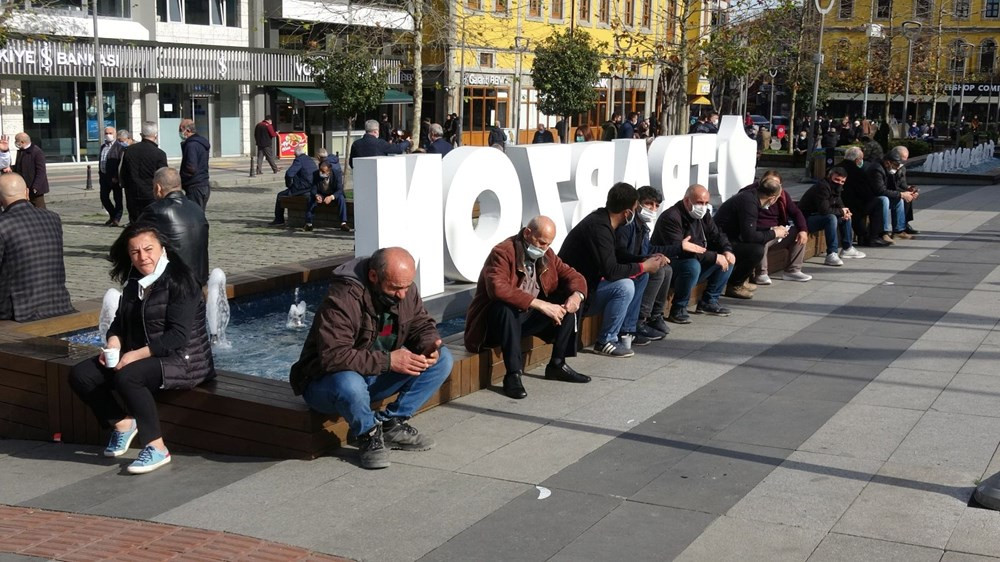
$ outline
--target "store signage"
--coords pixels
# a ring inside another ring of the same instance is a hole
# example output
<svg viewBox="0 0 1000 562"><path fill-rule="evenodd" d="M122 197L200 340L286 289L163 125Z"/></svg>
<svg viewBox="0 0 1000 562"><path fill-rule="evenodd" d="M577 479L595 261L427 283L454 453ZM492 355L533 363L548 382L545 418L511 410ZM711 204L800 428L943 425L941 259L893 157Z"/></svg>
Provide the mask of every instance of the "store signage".
<svg viewBox="0 0 1000 562"><path fill-rule="evenodd" d="M10 46L0 50L0 63L6 63L11 64L16 63L28 66L39 66L49 70L53 65L60 66L92 67L95 59L93 52L80 52L76 50L64 51L54 51L44 42L36 42L20 46ZM120 60L118 55L109 53L101 55L101 63L103 67L120 67Z"/></svg>
<svg viewBox="0 0 1000 562"><path fill-rule="evenodd" d="M295 151L297 147L302 146L304 150L308 151L308 137L305 132L278 133L279 145L279 158L295 158Z"/></svg>
<svg viewBox="0 0 1000 562"><path fill-rule="evenodd" d="M465 77L465 85L482 86L496 86L509 84L510 76L499 75L467 74Z"/></svg>
<svg viewBox="0 0 1000 562"><path fill-rule="evenodd" d="M608 142L508 146L506 153L487 147L459 147L443 158L430 154L355 159L355 193L356 255L369 255L380 247L402 246L412 253L418 264L417 281L423 296L444 292L444 278L475 283L485 259L495 244L512 235L532 217L543 213L557 221L557 234L552 246L557 252L569 230L593 210L604 205L607 192L614 183L622 180L637 186L649 184L659 188L664 195L664 209L681 198L688 186L696 182L710 187L723 200L754 180L757 145L746 136L740 116L723 116L719 133L656 137L647 153L644 140L624 139ZM470 219L471 209L478 200L480 215L475 227ZM718 173L709 173L713 163Z"/></svg>
<svg viewBox="0 0 1000 562"><path fill-rule="evenodd" d="M973 94L983 94L996 93L1000 92L1000 83L995 84L981 83L953 84L943 84L943 90L945 93L957 95L961 93L964 88L964 93L968 95Z"/></svg>

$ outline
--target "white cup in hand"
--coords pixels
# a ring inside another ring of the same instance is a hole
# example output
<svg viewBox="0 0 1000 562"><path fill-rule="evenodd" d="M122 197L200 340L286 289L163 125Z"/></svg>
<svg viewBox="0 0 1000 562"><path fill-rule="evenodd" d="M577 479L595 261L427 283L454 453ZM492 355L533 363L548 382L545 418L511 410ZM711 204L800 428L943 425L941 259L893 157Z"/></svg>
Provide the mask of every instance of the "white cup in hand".
<svg viewBox="0 0 1000 562"><path fill-rule="evenodd" d="M109 368L115 368L119 362L120 356L120 348L108 348L102 350L105 362L105 366Z"/></svg>

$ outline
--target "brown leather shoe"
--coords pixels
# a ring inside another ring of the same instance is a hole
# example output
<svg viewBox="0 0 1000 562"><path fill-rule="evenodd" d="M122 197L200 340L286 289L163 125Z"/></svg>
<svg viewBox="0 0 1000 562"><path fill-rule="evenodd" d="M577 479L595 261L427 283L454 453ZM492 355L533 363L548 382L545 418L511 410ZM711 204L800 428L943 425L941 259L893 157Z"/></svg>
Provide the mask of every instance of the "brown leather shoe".
<svg viewBox="0 0 1000 562"><path fill-rule="evenodd" d="M895 242L890 234L886 233L881 236L881 240L887 244L885 245L894 245Z"/></svg>
<svg viewBox="0 0 1000 562"><path fill-rule="evenodd" d="M904 231L900 231L902 232L897 232L893 233L892 237L895 239L911 239L914 237L908 233Z"/></svg>
<svg viewBox="0 0 1000 562"><path fill-rule="evenodd" d="M753 298L753 294L744 284L736 285L727 285L725 296L732 298L748 300Z"/></svg>

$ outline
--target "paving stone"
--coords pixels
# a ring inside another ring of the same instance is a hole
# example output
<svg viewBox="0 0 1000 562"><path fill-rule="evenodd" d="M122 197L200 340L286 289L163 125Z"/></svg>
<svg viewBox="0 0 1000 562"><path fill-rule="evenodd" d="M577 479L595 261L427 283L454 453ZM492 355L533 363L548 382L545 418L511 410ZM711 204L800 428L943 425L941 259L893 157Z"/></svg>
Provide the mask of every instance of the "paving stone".
<svg viewBox="0 0 1000 562"><path fill-rule="evenodd" d="M922 416L922 412L918 411L861 404L850 403L838 412L798 448L799 450L854 458L884 461L888 459Z"/></svg>
<svg viewBox="0 0 1000 562"><path fill-rule="evenodd" d="M968 508L964 512L947 545L948 550L987 556L1000 555L1000 512L984 509Z"/></svg>
<svg viewBox="0 0 1000 562"><path fill-rule="evenodd" d="M1000 346L985 345L981 345L968 359L966 363L961 368L959 373L966 374L998 375L998 371L996 367L1000 358Z"/></svg>
<svg viewBox="0 0 1000 562"><path fill-rule="evenodd" d="M552 495L543 500L539 500L537 491L531 490L490 514L477 524L467 529L420 559L426 561L442 561L447 560L464 561L480 559L484 552L501 553L504 560L545 560L556 554L622 503L620 499L597 495L560 490L553 490ZM537 532L544 527L545 533Z"/></svg>
<svg viewBox="0 0 1000 562"><path fill-rule="evenodd" d="M718 514L723 514L753 488L792 452L787 450L713 440L691 453L634 494L630 499L640 502Z"/></svg>
<svg viewBox="0 0 1000 562"><path fill-rule="evenodd" d="M728 511L727 516L808 528L828 532L841 517L882 464L880 461L856 459L798 451L793 453L758 485Z"/></svg>
<svg viewBox="0 0 1000 562"><path fill-rule="evenodd" d="M871 365L824 361L808 367L806 371L777 392L777 396L811 399L840 402L846 402L850 400L873 379L878 375L880 368Z"/></svg>
<svg viewBox="0 0 1000 562"><path fill-rule="evenodd" d="M833 532L940 549L944 549L961 516L972 493L975 475L937 468L886 463L833 528Z"/></svg>
<svg viewBox="0 0 1000 562"><path fill-rule="evenodd" d="M743 562L749 560L767 560L772 562L795 561L802 561L807 559L824 537L824 533L806 529L727 517L720 517L709 526L707 530L675 559L681 562L688 561Z"/></svg>
<svg viewBox="0 0 1000 562"><path fill-rule="evenodd" d="M984 416L1000 416L1000 376L957 374L933 404L933 410L956 413L966 413Z"/></svg>
<svg viewBox="0 0 1000 562"><path fill-rule="evenodd" d="M717 434L715 438L720 440L782 448L794 450L841 408L843 403L773 396L759 404L725 429Z"/></svg>
<svg viewBox="0 0 1000 562"><path fill-rule="evenodd" d="M414 456L408 461L419 466L452 470L458 469L543 426L548 420L531 418L527 420L515 415L506 415L502 412L492 412L488 411L470 418L435 435L436 444L434 448Z"/></svg>
<svg viewBox="0 0 1000 562"><path fill-rule="evenodd" d="M689 544L696 539L713 520L715 516L695 511L682 510L633 502L625 502L610 513L556 554L549 562L570 562L620 560L638 561L645 560L671 560ZM627 538L627 540L612 540L613 537Z"/></svg>
<svg viewBox="0 0 1000 562"><path fill-rule="evenodd" d="M923 411L928 409L955 375L954 373L934 371L923 371L891 367L884 370L852 400L852 403L899 408L905 408Z"/></svg>
<svg viewBox="0 0 1000 562"><path fill-rule="evenodd" d="M994 562L1000 558L953 552L945 552L940 562Z"/></svg>
<svg viewBox="0 0 1000 562"><path fill-rule="evenodd" d="M890 458L889 462L913 465L921 465L945 468L980 475L986 469L1000 441L1000 419L991 417L928 411L917 423Z"/></svg>
<svg viewBox="0 0 1000 562"><path fill-rule="evenodd" d="M851 560L878 560L884 562L938 562L941 558L943 551L936 549L853 536L831 533L825 537L813 554L809 557L808 562L835 562Z"/></svg>
<svg viewBox="0 0 1000 562"><path fill-rule="evenodd" d="M977 346L970 343L932 341L922 339L914 343L888 366L895 368L957 373L972 355Z"/></svg>

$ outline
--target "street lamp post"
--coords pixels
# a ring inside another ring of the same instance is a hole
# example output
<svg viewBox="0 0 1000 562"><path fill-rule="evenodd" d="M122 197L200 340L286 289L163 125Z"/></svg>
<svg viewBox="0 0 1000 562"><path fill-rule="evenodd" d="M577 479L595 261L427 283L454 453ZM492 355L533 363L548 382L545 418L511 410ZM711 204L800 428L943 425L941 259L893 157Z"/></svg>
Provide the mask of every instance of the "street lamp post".
<svg viewBox="0 0 1000 562"><path fill-rule="evenodd" d="M98 139L99 145L103 140L104 130L105 126L104 121L104 107L102 77L103 68L101 62L99 37L98 28L98 4L97 0L91 0L91 7L93 14L94 56L95 90L97 110L98 126Z"/></svg>
<svg viewBox="0 0 1000 562"><path fill-rule="evenodd" d="M862 113L862 120L867 119L867 112L870 82L871 62L871 45L872 39L879 38L883 38L883 27L879 24L869 23L864 26L866 30L867 51L866 52L866 65Z"/></svg>
<svg viewBox="0 0 1000 562"><path fill-rule="evenodd" d="M530 44L530 38L520 36L516 36L514 40L517 55L516 66L516 75L517 83L515 89L514 126L516 144L520 144L520 108L521 106L520 101L522 73L522 56ZM560 131L559 134L564 136L564 132Z"/></svg>
<svg viewBox="0 0 1000 562"><path fill-rule="evenodd" d="M626 79L627 61L626 52L630 49L633 41L630 35L616 35L614 40L616 49L620 57L622 77L621 78L621 109L623 121L627 119L626 108Z"/></svg>
<svg viewBox="0 0 1000 562"><path fill-rule="evenodd" d="M968 54L974 46L970 43L964 41L958 45L962 63L962 79L960 95L958 118L960 122L959 125L959 131L961 134L961 121L964 116L964 102L968 61Z"/></svg>
<svg viewBox="0 0 1000 562"><path fill-rule="evenodd" d="M908 49L906 73L902 117L903 124L908 127L908 120L907 115L910 87L910 82L913 48L913 40L922 28L922 23L912 20L908 20L901 23L901 29L904 36L908 41Z"/></svg>
<svg viewBox="0 0 1000 562"><path fill-rule="evenodd" d="M770 91L769 114L768 118L772 128L772 130L774 126L773 119L774 89L775 91L775 78L777 74L777 69L773 68L768 71L771 78Z"/></svg>
<svg viewBox="0 0 1000 562"><path fill-rule="evenodd" d="M825 17L832 9L836 0L831 0L825 8L820 5L820 0L814 0L815 6L821 17L817 47L817 51L814 57L815 68L813 89L813 93L811 101L811 120L809 126L807 138L807 142L810 152L813 150L815 142L815 133L817 117L817 100L819 93L819 83L823 59L822 44L824 31ZM806 158L807 173L810 159Z"/></svg>

